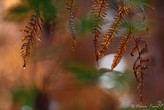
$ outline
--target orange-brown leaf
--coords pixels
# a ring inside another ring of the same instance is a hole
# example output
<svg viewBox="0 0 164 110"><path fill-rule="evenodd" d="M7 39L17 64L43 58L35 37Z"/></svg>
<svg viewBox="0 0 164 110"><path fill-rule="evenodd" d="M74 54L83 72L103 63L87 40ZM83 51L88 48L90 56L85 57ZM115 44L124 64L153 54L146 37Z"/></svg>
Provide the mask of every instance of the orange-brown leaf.
<svg viewBox="0 0 164 110"><path fill-rule="evenodd" d="M131 13L128 8L128 11L126 7L125 9L125 6L121 3L119 3L119 13L115 15L114 21L110 27L107 31L105 35L103 37L103 41L100 45L101 47L99 51L98 50L99 54L99 58L103 57L105 52L113 43L115 39L116 36L117 38L117 35L120 29L120 25L121 25L123 21L123 17L125 17L130 13ZM103 53L102 50L102 49L104 49Z"/></svg>
<svg viewBox="0 0 164 110"><path fill-rule="evenodd" d="M23 36L22 39L23 45L22 43L21 50L21 55L23 59L24 63L23 65L23 69L27 68L26 67L26 65L30 56L31 52L31 47L33 47L33 46L36 42L36 40L40 41L40 39L39 28L42 32L42 28L41 26L42 22L41 18L37 15L32 15L30 21L29 20L27 27L26 25L24 30L21 30L27 34L28 35Z"/></svg>
<svg viewBox="0 0 164 110"><path fill-rule="evenodd" d="M142 93L144 85L144 74L143 70L152 68L150 66L146 66L142 63L152 63L150 59L148 58L142 58L142 55L146 54L148 52L147 43L144 39L140 38L136 38L135 40L135 44L132 49L131 54L133 57L134 53L138 52L138 56L135 62L134 61L133 69L136 79L138 83L138 85L137 90L139 91L140 99L141 103L143 100ZM144 48L140 49L139 48L141 47L140 46Z"/></svg>
<svg viewBox="0 0 164 110"><path fill-rule="evenodd" d="M107 14L106 12L108 8L109 5L106 0L93 0L94 4L93 6L92 4L91 18L95 20L95 23L92 29L92 33L94 34L94 45L95 51L96 61L98 61L100 56L99 55L100 53L98 52L99 46L98 38L100 38L101 34L101 32L99 32L103 29L101 27L103 23L104 19L105 18Z"/></svg>
<svg viewBox="0 0 164 110"><path fill-rule="evenodd" d="M128 36L124 36L121 41L116 52L116 55L114 56L113 63L111 67L111 71L119 64L122 58L122 57L126 51L127 47L132 36L131 35L130 33Z"/></svg>

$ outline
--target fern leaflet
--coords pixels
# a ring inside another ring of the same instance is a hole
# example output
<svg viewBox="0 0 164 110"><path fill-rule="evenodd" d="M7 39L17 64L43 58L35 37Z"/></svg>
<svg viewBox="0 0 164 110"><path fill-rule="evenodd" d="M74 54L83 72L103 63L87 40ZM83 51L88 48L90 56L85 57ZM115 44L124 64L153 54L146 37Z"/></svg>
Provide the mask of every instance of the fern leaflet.
<svg viewBox="0 0 164 110"><path fill-rule="evenodd" d="M32 45L33 46L36 42L36 40L40 41L40 35L39 30L43 31L41 30L43 30L41 24L42 26L42 22L43 22L41 18L37 15L32 15L30 21L29 20L27 27L26 25L24 30L20 30L26 33L28 35L23 36L22 40L23 44L21 47L21 55L23 59L24 62L23 69L27 68L26 67L26 65L30 56L31 52Z"/></svg>
<svg viewBox="0 0 164 110"><path fill-rule="evenodd" d="M67 5L67 8L69 12L69 28L72 38L72 48L74 52L75 50L76 36L75 32L74 21L75 12L77 11L79 5L78 4L77 0L68 0L64 3Z"/></svg>
<svg viewBox="0 0 164 110"><path fill-rule="evenodd" d="M120 24L121 25L123 21L123 17L125 17L130 13L132 12L132 8L131 10L128 6L124 6L124 5L120 3L119 6L119 14L115 15L115 19L114 17L115 20L111 26L103 37L103 41L100 45L100 49L98 50L99 58L103 57L105 53L105 52L110 46L114 41L117 34L118 34L120 28Z"/></svg>
<svg viewBox="0 0 164 110"><path fill-rule="evenodd" d="M99 32L103 29L101 27L103 23L104 19L107 14L106 12L108 8L109 4L105 1L107 0L93 0L94 4L93 6L92 4L91 14L91 18L94 19L94 25L92 29L92 33L94 34L94 44L95 52L96 60L97 62L99 58L98 53L98 47L99 49L98 45L99 43L98 38L101 38L101 32Z"/></svg>
<svg viewBox="0 0 164 110"><path fill-rule="evenodd" d="M128 45L132 36L130 33L126 36L124 36L120 42L120 43L116 52L116 55L114 56L113 63L111 67L111 71L119 64L122 58L122 57L126 51Z"/></svg>
<svg viewBox="0 0 164 110"><path fill-rule="evenodd" d="M141 103L143 103L143 98L142 94L144 85L144 70L147 69L151 69L151 68L150 66L146 66L145 63L152 63L150 59L148 58L143 58L142 55L146 54L148 51L147 47L147 43L144 39L138 38L136 39L135 40L135 44L132 49L131 51L131 55L134 56L135 53L138 52L138 56L139 55L134 63L133 68L134 73L137 81L138 83L137 89L138 91ZM143 45L145 46L140 51L139 46Z"/></svg>

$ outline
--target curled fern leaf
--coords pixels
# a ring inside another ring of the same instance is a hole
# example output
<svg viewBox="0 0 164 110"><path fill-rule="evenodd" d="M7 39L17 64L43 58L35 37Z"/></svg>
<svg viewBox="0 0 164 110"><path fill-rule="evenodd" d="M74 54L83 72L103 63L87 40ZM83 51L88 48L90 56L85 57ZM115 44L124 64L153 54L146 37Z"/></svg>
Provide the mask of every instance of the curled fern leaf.
<svg viewBox="0 0 164 110"><path fill-rule="evenodd" d="M41 30L43 30L42 27L42 22L43 22L41 18L37 15L32 15L30 21L29 20L27 27L26 25L24 30L20 30L26 33L26 34L27 35L23 36L22 41L23 43L21 47L21 55L23 59L24 62L23 69L27 68L26 67L26 65L30 56L31 52L31 49L36 42L36 40L40 41L40 35L39 30L43 31Z"/></svg>
<svg viewBox="0 0 164 110"><path fill-rule="evenodd" d="M120 42L120 43L116 52L116 55L114 56L113 63L111 67L111 70L113 70L120 62L122 58L122 57L126 51L128 45L132 36L130 33L126 36L124 36Z"/></svg>
<svg viewBox="0 0 164 110"><path fill-rule="evenodd" d="M105 53L105 52L112 44L117 36L118 33L120 29L120 25L121 25L123 21L123 17L126 17L130 12L131 14L132 10L126 6L125 6L121 4L119 6L119 14L115 15L115 16L114 20L115 19L111 26L108 30L103 37L103 42L100 44L101 48L100 47L98 54L99 52L99 58L103 57Z"/></svg>
<svg viewBox="0 0 164 110"><path fill-rule="evenodd" d="M135 53L138 52L138 56L135 62L134 61L133 69L136 79L138 83L137 89L139 94L141 103L143 102L143 98L142 94L144 85L144 70L147 69L151 69L151 67L144 64L147 63L152 63L150 59L148 58L143 58L142 55L146 54L148 51L147 47L147 43L144 39L138 38L136 39L135 40L135 44L132 49L131 54L133 57ZM139 50L139 46L142 46L140 45L144 45L144 48L140 49Z"/></svg>
<svg viewBox="0 0 164 110"><path fill-rule="evenodd" d="M94 34L94 44L95 52L96 60L97 62L99 58L98 51L98 47L99 49L98 45L99 43L98 38L102 37L101 36L101 32L99 32L103 29L101 27L103 23L104 19L107 14L106 12L108 8L109 4L105 1L107 0L93 0L94 4L93 6L92 4L91 17L93 20L94 18L94 25L92 29L92 33Z"/></svg>
<svg viewBox="0 0 164 110"><path fill-rule="evenodd" d="M78 4L77 0L68 0L64 3L67 5L67 8L69 12L69 28L72 38L72 48L74 52L75 50L76 36L75 32L74 21L75 12L77 11L79 5Z"/></svg>

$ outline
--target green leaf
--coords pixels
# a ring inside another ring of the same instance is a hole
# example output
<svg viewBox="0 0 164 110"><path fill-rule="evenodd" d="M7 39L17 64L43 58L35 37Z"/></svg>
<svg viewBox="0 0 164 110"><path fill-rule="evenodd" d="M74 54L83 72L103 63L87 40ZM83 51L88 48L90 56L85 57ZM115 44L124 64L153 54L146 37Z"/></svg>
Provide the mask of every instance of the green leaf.
<svg viewBox="0 0 164 110"><path fill-rule="evenodd" d="M38 92L39 91L35 88L29 89L31 90L27 90L24 88L15 88L17 89L13 90L12 95L14 102L15 102L21 105L21 106L25 105L34 106L36 98L36 96Z"/></svg>
<svg viewBox="0 0 164 110"><path fill-rule="evenodd" d="M82 19L79 25L78 26L79 32L82 34L84 34L90 31L94 24L95 20L89 19L85 18L87 19Z"/></svg>
<svg viewBox="0 0 164 110"><path fill-rule="evenodd" d="M28 4L19 4L21 5L16 5L18 6L13 7L10 9L9 10L7 14L5 16L5 20L12 21L21 21L25 19L26 17L27 19L28 13L32 10L32 6L31 8Z"/></svg>
<svg viewBox="0 0 164 110"><path fill-rule="evenodd" d="M76 77L77 81L77 83L84 84L95 84L98 80L101 75L105 72L104 70L100 70L100 71L95 69L95 68L89 66L84 64L76 63L72 62L68 64L67 62L65 65L65 69L72 72Z"/></svg>

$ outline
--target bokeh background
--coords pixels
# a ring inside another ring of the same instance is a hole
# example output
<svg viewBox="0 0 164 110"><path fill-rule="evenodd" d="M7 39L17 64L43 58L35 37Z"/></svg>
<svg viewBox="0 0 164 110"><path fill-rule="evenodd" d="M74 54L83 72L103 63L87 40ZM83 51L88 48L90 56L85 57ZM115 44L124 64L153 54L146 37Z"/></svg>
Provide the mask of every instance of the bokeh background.
<svg viewBox="0 0 164 110"><path fill-rule="evenodd" d="M134 44L133 40L130 44L121 62L115 70L114 72L110 72L110 67L112 63L115 51L120 40L119 36L116 41L106 55L99 61L99 68L95 61L93 42L93 36L90 31L91 26L91 22L88 18L91 4L92 6L92 1L85 0L80 2L79 14L77 16L76 24L78 39L75 53L72 52L72 42L68 27L68 12L66 9L63 1L53 0L40 0L44 18L43 31L41 34L42 41L37 43L33 49L31 57L25 71L22 67L23 63L20 53L21 41L23 33L19 31L24 28L33 12L32 10L33 4L32 0L0 0L0 110L133 110L133 106L140 104L136 88L137 86L135 77L132 68L135 58L130 57L130 47ZM136 31L135 35L143 37L148 42L149 56L152 61L151 65L152 69L145 72L145 85L143 95L144 101L144 105L163 105L164 101L164 57L164 32L163 28L164 24L164 13L163 15L164 5L163 0L151 0L151 5L157 9L154 11L146 10L146 21L139 21L134 27L139 24L142 24L138 27L141 31ZM114 14L116 14L114 10L110 8L109 13L111 14L107 16L103 29L106 30L112 22ZM138 108L144 110L156 110L156 108L150 108ZM141 18L142 14L138 12L135 17L137 18ZM164 110L162 106L159 110Z"/></svg>

